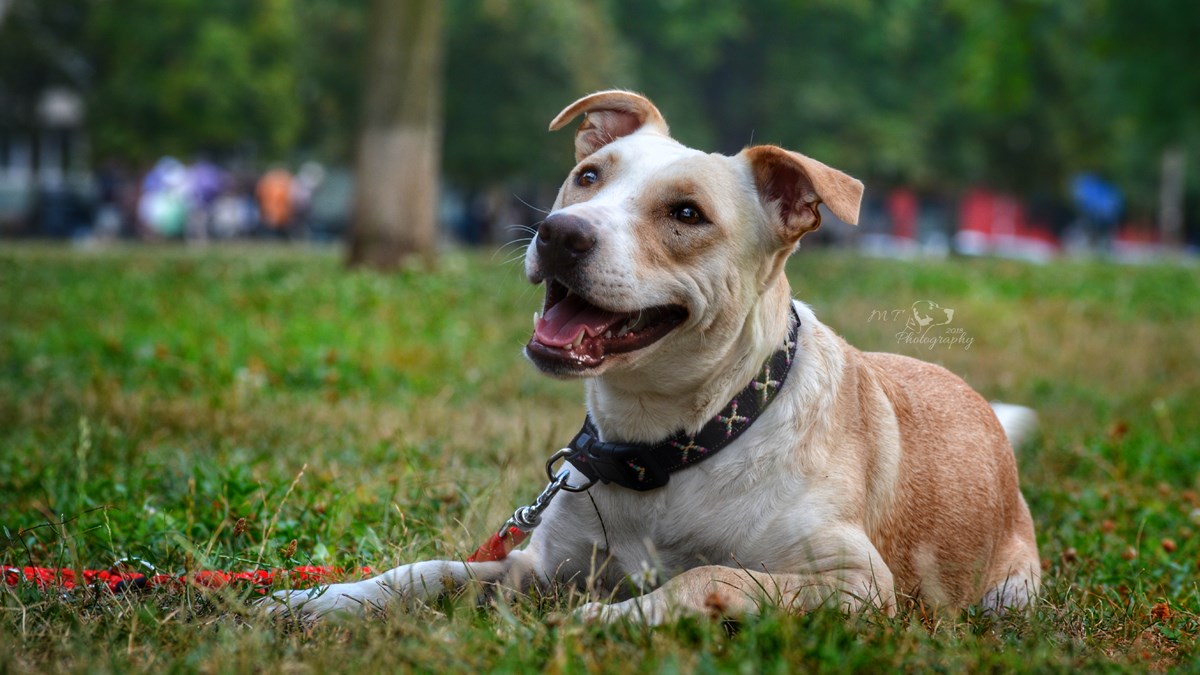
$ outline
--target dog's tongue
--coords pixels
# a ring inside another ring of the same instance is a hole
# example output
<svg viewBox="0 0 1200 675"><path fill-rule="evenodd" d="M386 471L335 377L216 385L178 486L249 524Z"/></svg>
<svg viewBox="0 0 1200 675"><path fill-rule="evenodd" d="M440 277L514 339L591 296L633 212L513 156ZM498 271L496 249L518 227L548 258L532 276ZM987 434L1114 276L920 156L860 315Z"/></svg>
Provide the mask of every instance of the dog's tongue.
<svg viewBox="0 0 1200 675"><path fill-rule="evenodd" d="M624 321L627 315L607 311L592 305L576 294L571 292L563 299L551 307L539 320L535 328L535 338L544 345L561 348L571 344L583 331L589 336L601 335L608 329Z"/></svg>

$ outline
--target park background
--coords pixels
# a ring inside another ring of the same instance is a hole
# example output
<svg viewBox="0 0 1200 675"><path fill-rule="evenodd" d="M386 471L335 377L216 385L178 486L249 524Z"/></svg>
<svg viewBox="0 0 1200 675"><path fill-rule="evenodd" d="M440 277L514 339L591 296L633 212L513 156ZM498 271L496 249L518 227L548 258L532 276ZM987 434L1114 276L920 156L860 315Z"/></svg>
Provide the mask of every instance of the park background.
<svg viewBox="0 0 1200 675"><path fill-rule="evenodd" d="M1200 625L1200 415L1200 278L1195 265L1200 138L1199 4L1183 2L736 1L432 2L301 0L0 0L0 565L99 568L123 559L170 573L315 565L384 568L421 558L459 558L541 486L541 462L575 431L583 413L579 384L541 378L519 355L542 295L521 278L521 227L535 224L571 164L571 133L544 131L561 107L592 90L621 86L649 94L685 144L728 153L759 142L797 149L865 180L868 200L859 229L829 221L788 264L794 292L854 345L941 362L988 397L1036 407L1043 431L1017 455L1043 558L1045 596L1031 614L994 619L970 610L946 616L905 606L898 617L766 614L735 624L688 619L657 630L582 626L567 617L580 598L568 592L500 598L479 609L469 595L419 607L397 606L369 623L275 624L247 607L253 591L49 592L6 567L0 599L0 671L115 672L288 670L455 671L1130 670L1193 668ZM954 343L907 342L896 319L924 301L953 310ZM415 131L416 146L359 168L393 129ZM396 198L372 205L362 192Z"/></svg>
<svg viewBox="0 0 1200 675"><path fill-rule="evenodd" d="M798 149L865 180L869 187L861 231L830 228L820 237L888 253L940 252L993 253L1039 260L1098 247L1126 260L1144 258L1199 241L1200 170L1187 164L1200 156L1200 82L1191 32L1200 20L1191 3L1115 1L981 3L948 1L761 2L452 0L415 10L399 2L131 0L0 1L0 235L214 239L249 235L339 239L357 217L372 176L386 173L394 194L406 161L440 177L443 190L413 190L436 200L441 240L491 245L512 240L550 203L564 168L562 139L546 133L544 124L569 101L596 89L620 87L647 93L666 114L675 135L686 144L730 154L755 141ZM427 149L395 149L387 171L368 170L370 149L387 145L385 129L419 128L438 157L420 159ZM410 215L401 225L425 231L434 226ZM427 248L439 237L424 233L407 247Z"/></svg>

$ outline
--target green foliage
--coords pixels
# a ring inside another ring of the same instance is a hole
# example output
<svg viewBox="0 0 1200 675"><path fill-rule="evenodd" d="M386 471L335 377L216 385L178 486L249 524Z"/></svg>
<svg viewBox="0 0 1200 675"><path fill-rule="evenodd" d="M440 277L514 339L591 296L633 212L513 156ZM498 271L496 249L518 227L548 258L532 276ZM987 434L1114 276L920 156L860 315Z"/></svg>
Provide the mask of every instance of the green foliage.
<svg viewBox="0 0 1200 675"><path fill-rule="evenodd" d="M65 0L53 3L13 2L0 10L0 128L30 129L36 125L36 106L44 88L59 86L79 87L86 83L88 64L80 46L87 19L87 0Z"/></svg>
<svg viewBox="0 0 1200 675"><path fill-rule="evenodd" d="M483 255L448 255L438 272L344 273L334 253L257 247L239 250L121 249L93 252L11 246L1 253L0 300L0 563L95 567L132 554L174 573L192 565L241 569L310 563L385 568L406 560L461 556L539 488L541 461L574 431L582 413L579 385L540 377L519 355L541 294L523 281L518 267ZM863 349L896 351L944 363L988 397L1033 405L1042 416L1043 436L1018 457L1047 570L1043 598L1032 614L995 621L970 610L953 616L845 617L828 611L797 617L772 613L734 625L687 620L651 632L627 626L587 627L562 618L580 599L565 592L503 600L477 610L471 593L373 621L278 627L248 612L242 595L45 595L28 586L0 589L0 670L69 671L259 670L575 671L1034 670L1195 668L1200 606L1197 584L1200 445L1200 346L1193 333L1200 316L1200 279L1193 270L1169 265L1135 268L1074 261L1042 267L990 260L895 262L803 250L790 263L793 288L831 326ZM904 309L924 298L955 309L955 323L976 339L971 348L931 349L896 342L897 325L871 318L874 310Z"/></svg>
<svg viewBox="0 0 1200 675"><path fill-rule="evenodd" d="M302 113L297 101L297 74L294 65L298 36L291 0L268 0L253 3L201 0L117 0L89 5L87 44L93 70L93 85L88 93L90 129L97 155L147 161L164 154L221 153L259 149L268 156L277 156L295 143Z"/></svg>
<svg viewBox="0 0 1200 675"><path fill-rule="evenodd" d="M544 125L562 106L585 92L617 86L643 91L660 104L681 141L730 153L752 142L779 142L871 179L874 189L900 182L933 191L952 191L977 182L1027 193L1063 193L1068 176L1082 170L1105 171L1128 189L1136 215L1155 211L1161 152L1171 146L1200 158L1200 83L1190 31L1200 20L1196 3L1122 0L971 2L962 0L701 2L694 0L451 0L446 7L445 174L469 190L509 183L554 184L570 157L568 142L544 132ZM303 154L349 164L360 119L366 55L366 3L331 0L204 1L198 0L13 0L0 29L0 125L27 125L42 87L58 83L82 89L89 103L89 123L96 156L143 160L170 152L186 155L206 151L268 161ZM1200 171L1189 171L1189 195L1200 193Z"/></svg>
<svg viewBox="0 0 1200 675"><path fill-rule="evenodd" d="M445 171L460 184L479 189L514 181L556 182L570 165L570 138L546 133L546 125L561 108L585 92L612 87L626 67L625 49L601 3L527 0L498 1L454 0L448 11Z"/></svg>
<svg viewBox="0 0 1200 675"><path fill-rule="evenodd" d="M297 102L299 106L302 124L297 144L300 151L310 153L324 160L349 165L352 160L355 134L359 129L362 92L361 81L367 64L363 47L366 37L366 3L340 0L293 0L299 32L296 53L298 88Z"/></svg>

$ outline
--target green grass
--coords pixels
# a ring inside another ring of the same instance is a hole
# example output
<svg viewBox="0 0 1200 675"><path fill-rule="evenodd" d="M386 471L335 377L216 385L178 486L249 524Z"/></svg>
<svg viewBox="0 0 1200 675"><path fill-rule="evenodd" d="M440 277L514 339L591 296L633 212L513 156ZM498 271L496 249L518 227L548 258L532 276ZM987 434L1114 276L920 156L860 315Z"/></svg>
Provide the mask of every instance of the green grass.
<svg viewBox="0 0 1200 675"><path fill-rule="evenodd" d="M448 255L437 272L410 271L387 277L343 270L334 252L264 248L203 251L157 248L86 252L4 244L0 263L0 563L94 568L133 555L167 570L320 564L382 568L419 559L462 556L540 486L542 459L569 438L582 417L580 385L541 378L519 356L541 293L525 285L518 267L489 254ZM659 629L584 626L563 618L577 597L513 598L481 608L464 596L424 608L392 611L384 620L280 626L248 612L237 594L54 595L26 586L0 589L0 671L472 670L564 671L1035 670L1194 668L1200 628L1200 497L1200 271L1180 266L1125 267L1071 261L1040 267L1001 261L894 262L804 250L790 263L794 289L828 323L859 347L912 354L950 366L988 397L1033 405L1042 414L1043 435L1018 455L1046 569L1043 597L1032 613L996 621L969 612L944 616L767 615L732 626L693 619ZM950 308L972 346L931 349L896 342L901 324L880 321L872 312L906 308L925 298Z"/></svg>

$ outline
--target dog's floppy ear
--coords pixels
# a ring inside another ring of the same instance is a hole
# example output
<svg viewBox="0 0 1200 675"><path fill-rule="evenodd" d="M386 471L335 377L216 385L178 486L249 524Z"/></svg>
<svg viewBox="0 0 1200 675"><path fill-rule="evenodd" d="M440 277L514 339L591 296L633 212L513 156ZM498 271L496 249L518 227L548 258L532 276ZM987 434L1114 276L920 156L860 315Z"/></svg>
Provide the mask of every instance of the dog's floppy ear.
<svg viewBox="0 0 1200 675"><path fill-rule="evenodd" d="M559 130L581 113L586 116L575 135L576 161L580 161L609 143L635 132L644 127L648 127L664 135L669 135L668 126L658 110L647 98L635 93L618 90L608 90L586 96L569 105L552 120L549 126L550 131Z"/></svg>
<svg viewBox="0 0 1200 675"><path fill-rule="evenodd" d="M802 235L819 227L820 223L819 204L823 202L836 217L850 224L857 224L864 187L860 181L807 156L774 146L755 146L742 151L751 167L758 192L768 213L774 215L782 225L781 236L785 243L795 243Z"/></svg>

